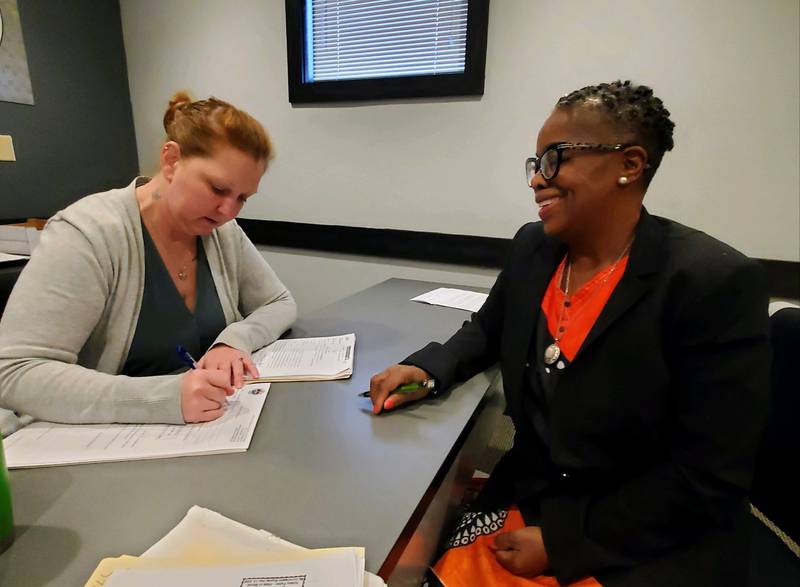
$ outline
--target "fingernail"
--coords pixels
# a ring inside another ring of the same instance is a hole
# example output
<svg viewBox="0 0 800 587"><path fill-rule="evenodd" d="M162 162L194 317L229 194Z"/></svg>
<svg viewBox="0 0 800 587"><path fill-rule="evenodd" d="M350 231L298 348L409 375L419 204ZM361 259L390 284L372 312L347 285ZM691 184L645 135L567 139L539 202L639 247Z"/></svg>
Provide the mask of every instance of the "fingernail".
<svg viewBox="0 0 800 587"><path fill-rule="evenodd" d="M390 409L388 410L394 409L395 405L395 401L391 398L389 398L383 404L385 409Z"/></svg>

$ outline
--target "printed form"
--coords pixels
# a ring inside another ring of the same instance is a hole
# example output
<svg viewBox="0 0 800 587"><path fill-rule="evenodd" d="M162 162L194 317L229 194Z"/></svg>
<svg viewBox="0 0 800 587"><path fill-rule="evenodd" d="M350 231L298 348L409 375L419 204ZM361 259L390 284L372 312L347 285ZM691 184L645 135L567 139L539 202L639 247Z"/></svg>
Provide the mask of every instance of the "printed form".
<svg viewBox="0 0 800 587"><path fill-rule="evenodd" d="M203 585L209 568L228 567L234 585L285 587L320 585L351 585L355 587L387 587L381 578L365 571L365 550L361 547L306 549L282 539L268 531L247 526L205 508L193 505L180 523L139 557L126 555L103 559L87 582L84 587L105 587L117 585L184 585L180 581L172 582L175 577L154 573L161 570L180 569L191 585ZM154 575L139 575L128 584L123 571L150 570ZM122 575L119 583L110 583L108 578ZM208 584L226 585L225 581L214 577L220 582ZM276 567L276 563L290 566ZM252 583L240 582L249 579Z"/></svg>
<svg viewBox="0 0 800 587"><path fill-rule="evenodd" d="M173 587L361 587L364 582L363 560L359 558L355 548L336 548L314 556L304 555L284 555L288 560L249 565L221 566L214 567L202 566L171 568L133 568L116 570L106 582L104 587L139 587L143 585L161 585Z"/></svg>
<svg viewBox="0 0 800 587"><path fill-rule="evenodd" d="M9 469L100 462L151 459L247 451L270 384L247 385L230 397L224 414L218 419L210 422L182 425L140 424L100 424L82 425L35 422L4 439L7 465Z"/></svg>
<svg viewBox="0 0 800 587"><path fill-rule="evenodd" d="M355 344L355 334L349 334L326 337L287 339L278 340L254 353L253 360L259 371L260 377L249 381L315 381L345 379L352 375Z"/></svg>

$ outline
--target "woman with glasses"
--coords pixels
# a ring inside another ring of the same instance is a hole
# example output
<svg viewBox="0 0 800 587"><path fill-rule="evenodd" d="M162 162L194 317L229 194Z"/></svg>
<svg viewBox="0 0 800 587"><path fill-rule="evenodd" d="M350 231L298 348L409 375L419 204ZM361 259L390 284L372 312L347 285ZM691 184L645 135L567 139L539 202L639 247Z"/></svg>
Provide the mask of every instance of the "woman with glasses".
<svg viewBox="0 0 800 587"><path fill-rule="evenodd" d="M66 423L174 423L210 421L223 415L226 396L242 385L244 374L258 375L249 353L277 339L295 321L296 305L291 295L234 220L248 198L255 193L273 152L269 138L258 120L230 104L214 98L194 102L181 91L174 96L163 118L166 139L160 149L158 173L153 177L138 177L125 187L87 196L54 215L48 222L39 245L16 284L0 322L0 428L5 435L33 418ZM187 349L181 356L175 351L179 345Z"/></svg>
<svg viewBox="0 0 800 587"><path fill-rule="evenodd" d="M433 343L372 378L371 395L375 414L431 394L430 383L414 393L392 393L401 383L431 381L436 394L497 362L501 365L507 409L515 428L514 445L495 468L470 512L464 516L433 570L432 585L579 585L704 586L746 584L748 576L748 493L754 457L768 398L767 300L761 267L735 250L701 232L649 214L642 201L666 151L673 149L673 124L664 105L648 87L618 82L582 88L561 98L537 135L537 154L524 163L541 222L524 225L515 236L510 256L484 306L446 344Z"/></svg>

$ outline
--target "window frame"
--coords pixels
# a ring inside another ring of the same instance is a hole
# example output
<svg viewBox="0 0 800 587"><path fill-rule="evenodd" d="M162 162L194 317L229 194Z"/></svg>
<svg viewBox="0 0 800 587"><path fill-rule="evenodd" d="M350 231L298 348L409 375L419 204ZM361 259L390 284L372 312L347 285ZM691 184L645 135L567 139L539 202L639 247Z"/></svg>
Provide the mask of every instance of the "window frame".
<svg viewBox="0 0 800 587"><path fill-rule="evenodd" d="M489 0L468 0L467 31L465 54L465 68L463 73L453 74L424 75L330 81L304 82L306 39L305 17L307 0L285 0L286 16L289 101L294 104L326 102L376 100L431 97L483 95L484 87L488 24Z"/></svg>

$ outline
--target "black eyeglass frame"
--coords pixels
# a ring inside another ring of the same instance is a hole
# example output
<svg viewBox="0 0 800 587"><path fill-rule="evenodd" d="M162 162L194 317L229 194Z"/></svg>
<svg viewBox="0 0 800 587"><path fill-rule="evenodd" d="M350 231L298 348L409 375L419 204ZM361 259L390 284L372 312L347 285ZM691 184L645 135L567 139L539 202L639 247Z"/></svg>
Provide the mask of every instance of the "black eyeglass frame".
<svg viewBox="0 0 800 587"><path fill-rule="evenodd" d="M610 144L588 143L565 143L552 144L545 150L540 157L536 156L527 158L525 162L525 169L528 186L532 188L532 182L535 175L541 171L545 180L550 180L556 177L560 168L562 161L562 153L566 150L596 150L610 152L619 151L628 147L633 146L633 144ZM549 176L545 175L542 169L542 161L551 150L556 152L556 160L554 172Z"/></svg>

